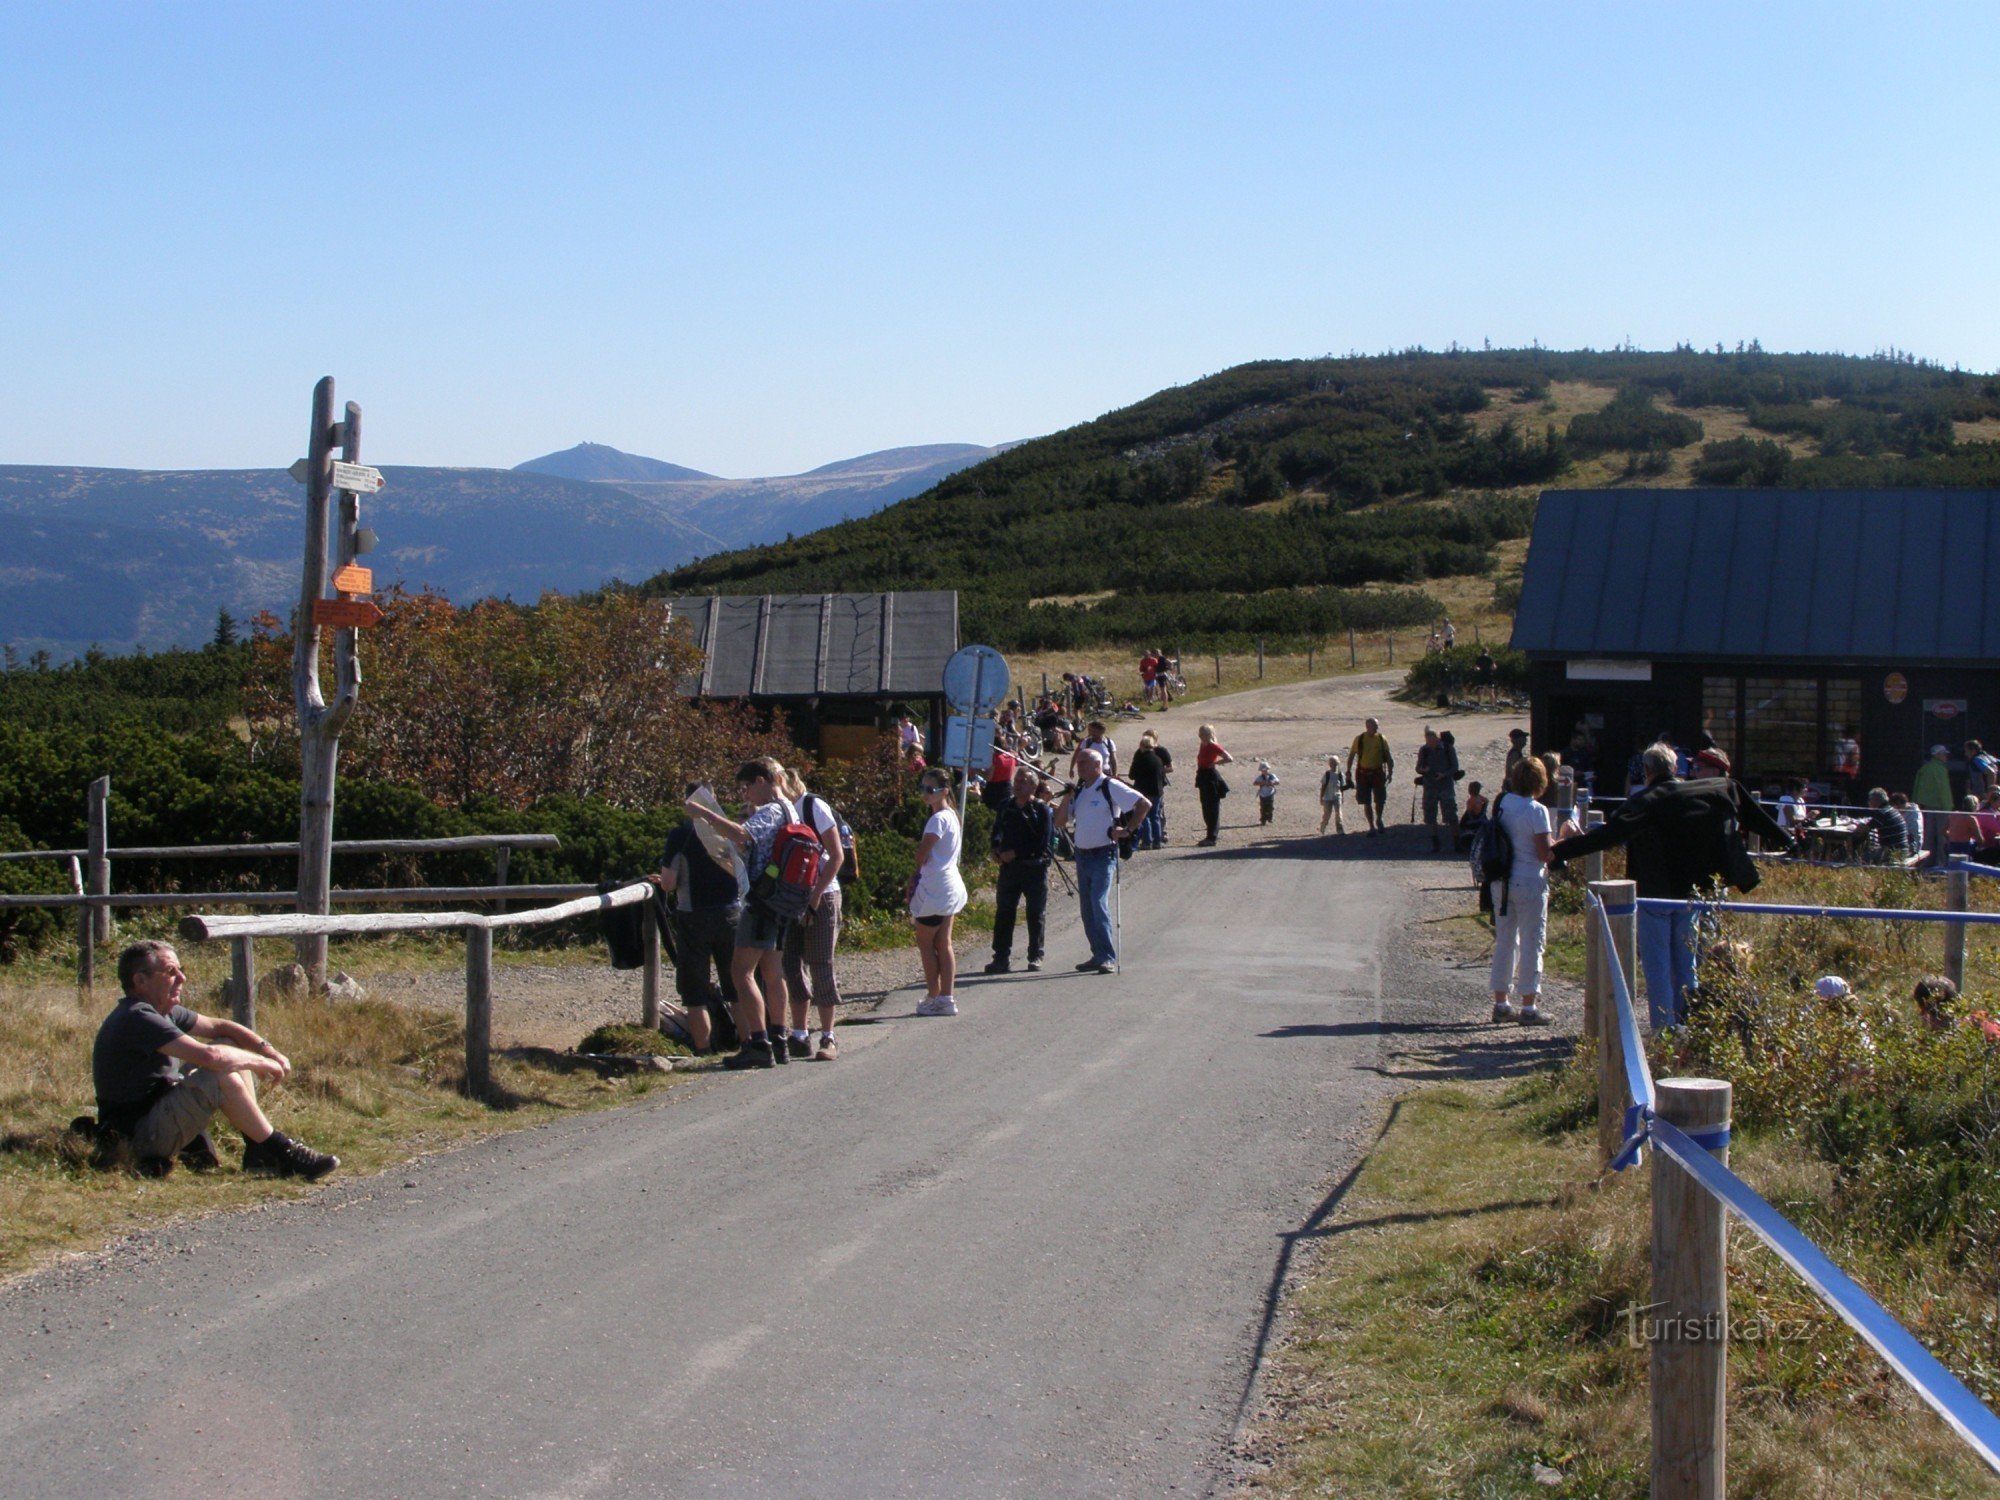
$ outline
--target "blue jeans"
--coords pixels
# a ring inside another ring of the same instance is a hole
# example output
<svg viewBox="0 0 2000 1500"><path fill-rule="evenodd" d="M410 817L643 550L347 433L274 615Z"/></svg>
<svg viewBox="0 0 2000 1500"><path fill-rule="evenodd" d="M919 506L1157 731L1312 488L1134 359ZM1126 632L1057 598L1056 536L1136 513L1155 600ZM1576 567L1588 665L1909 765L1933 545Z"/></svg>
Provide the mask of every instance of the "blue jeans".
<svg viewBox="0 0 2000 1500"><path fill-rule="evenodd" d="M1156 800L1139 829L1138 838L1140 846L1144 848L1156 848L1163 845L1165 835L1163 806Z"/></svg>
<svg viewBox="0 0 2000 1500"><path fill-rule="evenodd" d="M1111 895L1117 857L1115 845L1100 849L1077 850L1075 859L1082 920L1093 962L1111 964L1117 961L1111 914Z"/></svg>
<svg viewBox="0 0 2000 1500"><path fill-rule="evenodd" d="M1695 962L1692 911L1682 906L1668 912L1642 907L1637 914L1637 935L1640 965L1644 977L1651 1027L1656 1031L1680 1025L1685 1017L1685 992L1695 984Z"/></svg>

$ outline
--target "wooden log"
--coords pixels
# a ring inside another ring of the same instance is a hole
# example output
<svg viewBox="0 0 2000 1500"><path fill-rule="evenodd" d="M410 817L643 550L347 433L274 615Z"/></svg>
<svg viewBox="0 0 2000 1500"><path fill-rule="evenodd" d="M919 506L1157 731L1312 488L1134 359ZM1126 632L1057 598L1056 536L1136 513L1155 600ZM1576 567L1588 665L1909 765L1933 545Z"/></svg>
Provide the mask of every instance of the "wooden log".
<svg viewBox="0 0 2000 1500"><path fill-rule="evenodd" d="M510 849L504 845L495 849L495 885L505 887L508 883L510 856ZM507 901L503 897L496 905L496 911L505 912L508 908Z"/></svg>
<svg viewBox="0 0 2000 1500"><path fill-rule="evenodd" d="M419 839L338 840L332 845L334 854L462 852L516 849L557 849L562 846L559 834L503 834ZM110 848L106 852L109 859L165 859L289 857L299 853L300 844L289 842L186 846L141 846ZM89 849L51 849L0 852L0 861L84 859L89 856Z"/></svg>
<svg viewBox="0 0 2000 1500"><path fill-rule="evenodd" d="M1649 1316L1653 1444L1651 1493L1655 1500L1724 1500L1725 1485L1727 1305L1726 1286L1726 1213L1723 1205L1665 1153L1654 1150L1652 1166L1652 1310ZM1708 1079L1664 1079L1656 1083L1659 1116L1691 1134L1728 1128L1731 1117L1731 1083ZM1727 1163L1726 1144L1710 1153Z"/></svg>
<svg viewBox="0 0 2000 1500"><path fill-rule="evenodd" d="M1625 1110L1628 1102L1623 1043L1613 985L1613 964L1623 976L1628 998L1637 996L1636 911L1609 917L1613 940L1611 951L1603 955L1597 1039L1598 1065L1598 1142L1601 1163L1609 1163L1623 1143ZM1609 907L1630 906L1636 899L1636 884L1628 880L1594 882L1589 890Z"/></svg>
<svg viewBox="0 0 2000 1500"><path fill-rule="evenodd" d="M77 981L80 989L87 994L94 989L94 913L88 905L80 905L77 911L78 971Z"/></svg>
<svg viewBox="0 0 2000 1500"><path fill-rule="evenodd" d="M643 954L641 1000L641 1025L656 1030L660 1022L660 985L662 972L660 934L652 913L648 912L642 923Z"/></svg>
<svg viewBox="0 0 2000 1500"><path fill-rule="evenodd" d="M108 894L110 890L110 861L108 855L108 804L110 777L104 776L93 780L89 786L87 802L88 877L90 891L100 895ZM112 918L108 908L101 908L94 915L93 936L96 943L108 943L112 937Z"/></svg>
<svg viewBox="0 0 2000 1500"><path fill-rule="evenodd" d="M1966 939L1967 924L1952 922L1945 925L1944 944L1944 973L1962 994L1965 986ZM1948 869L1946 876L1946 910L1965 913L1969 908L1970 874L1962 867Z"/></svg>
<svg viewBox="0 0 2000 1500"><path fill-rule="evenodd" d="M536 925L564 920L594 912L630 905L648 899L653 888L649 882L640 881L600 895L593 889L590 895L552 906L483 918L484 925L494 929L513 926Z"/></svg>
<svg viewBox="0 0 2000 1500"><path fill-rule="evenodd" d="M1356 634L1351 626L1348 631L1348 641L1350 653L1350 667L1358 667L1358 650Z"/></svg>
<svg viewBox="0 0 2000 1500"><path fill-rule="evenodd" d="M466 910L442 912L399 912L319 916L289 912L265 916L243 916L196 914L182 918L177 928L181 936L191 942L241 937L297 937L302 931L323 936L450 930L483 923L486 919Z"/></svg>
<svg viewBox="0 0 2000 1500"><path fill-rule="evenodd" d="M1264 675L1264 638L1259 636L1257 647L1257 676L1260 681Z"/></svg>
<svg viewBox="0 0 2000 1500"><path fill-rule="evenodd" d="M254 938L246 935L232 939L232 970L230 986L231 1017L240 1024L254 1029L256 1024L255 991L256 980Z"/></svg>
<svg viewBox="0 0 2000 1500"><path fill-rule="evenodd" d="M319 678L320 627L316 621L313 604L327 593L327 535L331 487L332 449L337 431L333 420L334 382L326 376L315 385L312 399L307 460L305 533L300 598L295 622L292 684L301 740L300 846L296 882L298 912L307 915L324 915L328 909L337 738L329 723L329 714ZM326 941L323 933L302 931L296 934L296 960L305 968L315 991L325 986Z"/></svg>
<svg viewBox="0 0 2000 1500"><path fill-rule="evenodd" d="M201 892L115 893L110 895L0 894L0 908L59 908L109 906L115 908L172 908L210 905L225 906L293 906L297 900L295 891L209 891ZM553 885L491 887L346 888L328 893L333 905L451 902L488 900L501 894L531 900L566 900L597 893L595 885L563 884Z"/></svg>
<svg viewBox="0 0 2000 1500"><path fill-rule="evenodd" d="M492 932L483 923L466 927L466 1092L473 1097L483 1097L491 1091Z"/></svg>

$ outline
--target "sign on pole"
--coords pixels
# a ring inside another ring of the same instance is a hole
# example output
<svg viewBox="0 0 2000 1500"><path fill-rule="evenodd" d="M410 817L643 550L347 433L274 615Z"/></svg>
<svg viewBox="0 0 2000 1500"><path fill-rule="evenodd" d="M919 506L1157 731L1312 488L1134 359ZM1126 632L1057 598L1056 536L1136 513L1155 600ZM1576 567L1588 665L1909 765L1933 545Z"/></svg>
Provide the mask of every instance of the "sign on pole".
<svg viewBox="0 0 2000 1500"><path fill-rule="evenodd" d="M372 628L384 618L383 611L370 600L343 600L322 598L313 602L312 614L314 624L322 627L339 628Z"/></svg>
<svg viewBox="0 0 2000 1500"><path fill-rule="evenodd" d="M336 460L332 465L332 488L353 493L375 493L382 489L384 482L380 469L360 464Z"/></svg>
<svg viewBox="0 0 2000 1500"><path fill-rule="evenodd" d="M338 569L333 575L332 583L335 590L345 594L367 594L373 591L372 570L366 566L350 563Z"/></svg>
<svg viewBox="0 0 2000 1500"><path fill-rule="evenodd" d="M949 768L969 771L990 767L993 757L996 728L994 720L955 714L947 717L943 748L940 763Z"/></svg>
<svg viewBox="0 0 2000 1500"><path fill-rule="evenodd" d="M997 711L1005 701L1010 679L1006 660L994 647L976 644L965 646L954 653L945 666L942 687L949 705L957 713L976 717Z"/></svg>

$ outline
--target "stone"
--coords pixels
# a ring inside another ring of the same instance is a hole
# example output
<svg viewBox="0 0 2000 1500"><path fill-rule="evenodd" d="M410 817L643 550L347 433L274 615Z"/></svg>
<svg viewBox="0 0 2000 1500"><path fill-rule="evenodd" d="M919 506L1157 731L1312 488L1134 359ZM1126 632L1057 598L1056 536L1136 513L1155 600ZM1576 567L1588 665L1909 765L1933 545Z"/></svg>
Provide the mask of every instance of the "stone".
<svg viewBox="0 0 2000 1500"><path fill-rule="evenodd" d="M327 995L330 999L359 1001L366 998L368 992L358 981L343 971L336 971L330 976L327 987Z"/></svg>
<svg viewBox="0 0 2000 1500"><path fill-rule="evenodd" d="M301 997L307 993L309 986L307 971L300 963L293 962L275 968L259 977L256 988L257 997L260 1002Z"/></svg>

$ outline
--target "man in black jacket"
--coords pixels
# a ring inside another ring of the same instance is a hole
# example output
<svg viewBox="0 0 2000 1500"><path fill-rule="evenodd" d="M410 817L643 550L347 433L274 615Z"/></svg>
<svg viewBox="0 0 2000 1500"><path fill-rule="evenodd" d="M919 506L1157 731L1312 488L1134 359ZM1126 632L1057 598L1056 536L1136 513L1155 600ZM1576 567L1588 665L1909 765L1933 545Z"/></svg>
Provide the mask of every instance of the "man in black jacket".
<svg viewBox="0 0 2000 1500"><path fill-rule="evenodd" d="M998 863L993 960L984 968L987 974L1010 972L1012 942L1017 910L1025 897L1028 935L1027 970L1039 971L1044 954L1045 917L1052 832L1052 809L1035 796L1035 774L1027 768L1017 769L1011 784L1011 799L997 811L990 845Z"/></svg>
<svg viewBox="0 0 2000 1500"><path fill-rule="evenodd" d="M1677 778L1677 755L1672 746L1658 742L1641 753L1646 786L1615 809L1600 828L1555 843L1552 862L1557 864L1621 844L1627 848L1627 875L1636 883L1638 897L1686 902L1732 867L1730 837L1752 831L1790 850L1793 840L1739 784L1725 778L1683 781ZM1638 915L1639 956L1646 986L1651 1025L1656 1032L1682 1023L1686 992L1694 986L1693 912L1684 907L1671 911L1641 909Z"/></svg>

